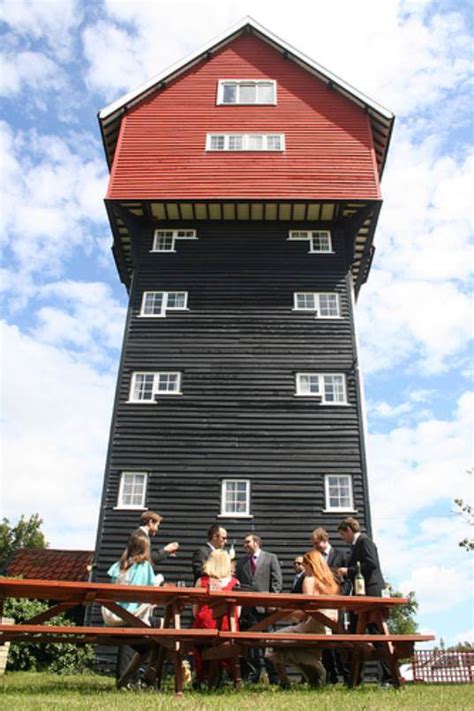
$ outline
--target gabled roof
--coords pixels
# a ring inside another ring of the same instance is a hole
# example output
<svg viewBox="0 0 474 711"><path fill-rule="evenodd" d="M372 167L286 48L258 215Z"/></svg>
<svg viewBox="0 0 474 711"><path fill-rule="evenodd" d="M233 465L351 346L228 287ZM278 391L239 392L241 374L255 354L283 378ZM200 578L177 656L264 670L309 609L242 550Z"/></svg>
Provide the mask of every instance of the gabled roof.
<svg viewBox="0 0 474 711"><path fill-rule="evenodd" d="M33 579L79 581L88 581L94 556L93 551L79 551L71 550L20 548L14 554L6 567L6 574L10 577L18 576Z"/></svg>
<svg viewBox="0 0 474 711"><path fill-rule="evenodd" d="M212 40L202 48L169 67L136 89L102 109L98 115L105 150L109 166L112 167L122 117L127 111L158 89L163 89L167 83L187 71L194 65L207 58L243 33L250 32L274 48L288 59L293 61L303 68L365 110L370 118L379 173L381 175L384 166L394 120L393 114L334 74L269 31L252 18L247 16L219 36Z"/></svg>

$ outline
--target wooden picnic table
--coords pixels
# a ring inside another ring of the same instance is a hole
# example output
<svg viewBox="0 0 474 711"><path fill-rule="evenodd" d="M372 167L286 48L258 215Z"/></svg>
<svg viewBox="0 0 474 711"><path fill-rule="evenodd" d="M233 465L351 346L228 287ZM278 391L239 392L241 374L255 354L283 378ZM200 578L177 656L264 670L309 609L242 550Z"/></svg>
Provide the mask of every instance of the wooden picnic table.
<svg viewBox="0 0 474 711"><path fill-rule="evenodd" d="M208 604L222 614L224 610L230 621L230 632L221 632L211 648L202 655L204 659L221 659L227 656L241 656L246 647L265 647L286 646L324 648L348 648L352 651L349 684L352 688L360 682L361 665L364 657L374 657L385 661L389 665L395 687L399 687L401 683L398 658L412 655L415 642L434 640L433 635L394 635L389 633L387 622L390 610L408 602L407 598L328 595L313 596L287 593L262 593L238 591L210 592ZM265 632L270 627L291 616L296 612L302 612L312 617L331 630L332 634L304 634ZM244 631L236 630L234 611L236 607L266 608L267 613L263 619ZM357 614L357 624L355 634L348 634L339 620L335 620L326 614L327 609ZM367 623L375 624L378 634L366 634Z"/></svg>
<svg viewBox="0 0 474 711"><path fill-rule="evenodd" d="M415 642L433 640L432 635L389 635L386 620L390 609L408 601L403 598L354 597L344 596L310 596L299 594L240 592L208 592L203 588L186 588L169 585L160 587L0 578L0 614L5 598L26 598L53 601L47 610L18 625L0 625L0 643L16 641L94 643L108 645L132 644L141 648L117 684L125 685L138 667L147 664L145 678L160 687L165 656L171 654L174 666L176 694L183 693L182 659L197 643L207 645L202 657L209 660L230 659L235 687L240 685L240 659L249 647L285 646L323 648L348 648L352 650L351 685L357 685L362 658L369 655L384 659L391 669L395 685L400 685L398 658L412 653ZM50 626L44 623L72 607L95 604L106 607L123 620L124 627ZM290 616L296 611L303 611L331 629L334 634L282 634L266 631L274 624ZM181 629L181 614L188 605L204 603L212 607L218 623L216 630ZM152 603L164 608L164 626L160 629L153 628L120 606L118 602ZM266 609L267 613L261 621L244 631L237 630L234 613L235 607L257 607ZM325 614L329 608L357 613L356 634L346 634L344 629ZM368 621L376 624L380 634L371 635L364 633ZM230 631L220 631L219 619L228 614Z"/></svg>

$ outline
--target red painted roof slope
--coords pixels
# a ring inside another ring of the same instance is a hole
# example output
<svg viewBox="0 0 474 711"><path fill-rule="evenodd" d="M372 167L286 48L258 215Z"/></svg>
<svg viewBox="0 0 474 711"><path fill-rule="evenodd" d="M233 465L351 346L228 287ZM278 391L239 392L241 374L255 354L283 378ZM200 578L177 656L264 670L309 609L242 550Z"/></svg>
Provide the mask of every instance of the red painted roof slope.
<svg viewBox="0 0 474 711"><path fill-rule="evenodd" d="M295 199L379 199L380 193L370 122L364 110L282 55L254 34L240 36L135 107L123 118L107 196L111 199ZM216 106L218 79L252 79L269 78L277 81L277 106ZM249 152L205 152L205 144L207 132L278 132L286 135L286 149L283 153Z"/></svg>
<svg viewBox="0 0 474 711"><path fill-rule="evenodd" d="M9 563L6 570L7 576L21 576L25 578L49 580L84 581L88 581L94 553L90 551L83 551L48 549L33 549L23 548L16 551Z"/></svg>

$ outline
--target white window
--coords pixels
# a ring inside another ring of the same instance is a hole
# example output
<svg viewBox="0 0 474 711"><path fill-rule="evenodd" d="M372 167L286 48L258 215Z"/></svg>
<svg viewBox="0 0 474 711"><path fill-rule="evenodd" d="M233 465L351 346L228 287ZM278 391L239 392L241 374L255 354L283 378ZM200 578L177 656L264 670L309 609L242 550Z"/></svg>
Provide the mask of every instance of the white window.
<svg viewBox="0 0 474 711"><path fill-rule="evenodd" d="M171 310L186 310L187 306L187 292L172 292L151 291L143 293L140 316L153 317L165 317L167 312Z"/></svg>
<svg viewBox="0 0 474 711"><path fill-rule="evenodd" d="M296 395L301 396L310 396L319 398L322 404L347 404L345 381L345 374L302 373L296 373Z"/></svg>
<svg viewBox="0 0 474 711"><path fill-rule="evenodd" d="M294 292L294 310L314 311L317 318L340 318L339 295L336 293L302 292Z"/></svg>
<svg viewBox="0 0 474 711"><path fill-rule="evenodd" d="M197 239L197 230L180 230L176 229L172 230L160 230L156 229L154 233L152 252L176 252L176 240L181 239Z"/></svg>
<svg viewBox="0 0 474 711"><path fill-rule="evenodd" d="M325 475L325 504L326 510L337 511L354 511L352 483L352 477L349 475Z"/></svg>
<svg viewBox="0 0 474 711"><path fill-rule="evenodd" d="M228 516L239 517L250 516L250 481L243 479L226 479L222 481L221 498L221 516Z"/></svg>
<svg viewBox="0 0 474 711"><path fill-rule="evenodd" d="M255 133L249 134L234 133L232 134L207 134L206 145L206 151L283 151L285 148L285 138L284 134L259 134Z"/></svg>
<svg viewBox="0 0 474 711"><path fill-rule="evenodd" d="M238 104L243 105L254 104L276 104L276 82L273 80L220 80L218 86L217 105L229 105Z"/></svg>
<svg viewBox="0 0 474 711"><path fill-rule="evenodd" d="M181 372L133 372L129 398L129 402L143 402L154 403L156 396L166 394L175 395L180 394L180 390Z"/></svg>
<svg viewBox="0 0 474 711"><path fill-rule="evenodd" d="M147 477L147 473L143 472L122 472L120 481L117 508L140 509L145 508Z"/></svg>
<svg viewBox="0 0 474 711"><path fill-rule="evenodd" d="M331 234L329 230L290 230L288 240L305 240L309 242L309 253L333 253Z"/></svg>

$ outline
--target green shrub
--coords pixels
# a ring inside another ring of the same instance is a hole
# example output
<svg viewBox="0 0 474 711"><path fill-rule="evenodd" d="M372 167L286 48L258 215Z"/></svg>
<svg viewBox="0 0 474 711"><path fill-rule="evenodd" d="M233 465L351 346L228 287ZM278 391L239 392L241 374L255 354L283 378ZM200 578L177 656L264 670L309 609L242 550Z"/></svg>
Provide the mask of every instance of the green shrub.
<svg viewBox="0 0 474 711"><path fill-rule="evenodd" d="M92 645L86 645L79 647L73 644L64 643L58 644L43 644L12 642L8 653L7 671L50 671L58 674L73 673L80 673L90 668L94 657ZM49 605L45 602L36 600L18 599L7 599L5 603L4 612L5 617L13 618L17 624L24 622L47 609ZM67 619L62 614L45 623L52 626L68 625L74 626L73 622Z"/></svg>

